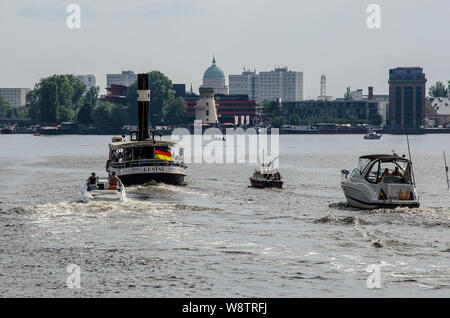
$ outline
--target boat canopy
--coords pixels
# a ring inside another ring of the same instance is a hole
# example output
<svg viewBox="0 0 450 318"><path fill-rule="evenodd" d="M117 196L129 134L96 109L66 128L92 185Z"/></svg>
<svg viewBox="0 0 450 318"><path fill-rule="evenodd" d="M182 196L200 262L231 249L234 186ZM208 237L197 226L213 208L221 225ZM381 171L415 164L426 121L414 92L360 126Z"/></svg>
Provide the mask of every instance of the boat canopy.
<svg viewBox="0 0 450 318"><path fill-rule="evenodd" d="M165 141L158 141L149 140L145 141L134 141L118 142L114 142L109 144L110 149L113 150L131 148L153 147L173 147L178 145L179 147L179 144L175 142Z"/></svg>
<svg viewBox="0 0 450 318"><path fill-rule="evenodd" d="M393 154L374 154L370 155L365 155L360 157L359 159L367 159L371 161L373 160L382 159L387 159L387 160L391 159L404 160L409 161L407 158L403 157Z"/></svg>

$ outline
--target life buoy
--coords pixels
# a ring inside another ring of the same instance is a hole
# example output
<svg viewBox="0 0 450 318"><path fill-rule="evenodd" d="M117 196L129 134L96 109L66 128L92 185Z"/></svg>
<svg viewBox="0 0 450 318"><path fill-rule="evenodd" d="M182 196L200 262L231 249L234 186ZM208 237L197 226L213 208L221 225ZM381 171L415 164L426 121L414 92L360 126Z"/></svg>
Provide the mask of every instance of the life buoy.
<svg viewBox="0 0 450 318"><path fill-rule="evenodd" d="M410 191L403 192L401 189L398 194L399 195L399 199L402 200L410 200L411 196L411 195Z"/></svg>

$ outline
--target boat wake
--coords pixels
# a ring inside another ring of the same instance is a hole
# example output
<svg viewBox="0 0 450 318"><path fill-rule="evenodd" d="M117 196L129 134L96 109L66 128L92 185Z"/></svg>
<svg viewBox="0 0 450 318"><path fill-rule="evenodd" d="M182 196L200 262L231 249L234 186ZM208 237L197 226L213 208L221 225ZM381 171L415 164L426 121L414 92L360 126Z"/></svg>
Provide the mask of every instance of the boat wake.
<svg viewBox="0 0 450 318"><path fill-rule="evenodd" d="M56 216L68 214L88 214L91 216L100 216L112 213L122 214L127 213L138 213L159 214L174 213L188 211L222 211L222 209L212 207L166 202L156 202L129 200L126 202L121 203L117 202L104 202L106 201L84 203L79 201L77 202L66 202L50 203L16 207L6 210L0 212L3 214L11 215L24 214L32 214L36 213L47 214L52 214Z"/></svg>

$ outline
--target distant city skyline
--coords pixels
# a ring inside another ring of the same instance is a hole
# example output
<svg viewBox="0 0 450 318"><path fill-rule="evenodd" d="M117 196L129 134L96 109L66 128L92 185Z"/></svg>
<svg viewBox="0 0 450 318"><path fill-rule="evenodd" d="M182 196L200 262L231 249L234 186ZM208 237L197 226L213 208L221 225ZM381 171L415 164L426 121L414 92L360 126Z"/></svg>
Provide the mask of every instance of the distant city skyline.
<svg viewBox="0 0 450 318"><path fill-rule="evenodd" d="M388 94L389 69L406 66L422 67L428 79L427 88L437 81L447 82L450 78L450 64L448 58L450 43L444 38L450 28L450 2L446 0L419 1L403 0L394 1L380 0L363 1L355 0L304 2L293 1L245 0L212 1L208 0L130 0L126 2L74 0L70 1L43 0L39 2L27 0L0 3L0 32L3 50L0 56L0 87L33 87L41 78L55 74L94 74L103 94L106 86L106 74L132 70L137 73L158 70L164 73L175 83L185 83L188 88L192 82L195 92L201 84L204 71L210 66L213 54L226 76L242 73L243 67L259 72L285 66L304 73L304 99L315 98L320 94L320 78L323 73L327 78L327 94L336 97L343 96L347 86L354 90L361 88L366 92L368 86L374 86L374 94ZM381 29L370 29L366 26L367 6L375 2L381 6ZM65 22L68 15L66 8L72 2L81 6L81 29L68 29Z"/></svg>

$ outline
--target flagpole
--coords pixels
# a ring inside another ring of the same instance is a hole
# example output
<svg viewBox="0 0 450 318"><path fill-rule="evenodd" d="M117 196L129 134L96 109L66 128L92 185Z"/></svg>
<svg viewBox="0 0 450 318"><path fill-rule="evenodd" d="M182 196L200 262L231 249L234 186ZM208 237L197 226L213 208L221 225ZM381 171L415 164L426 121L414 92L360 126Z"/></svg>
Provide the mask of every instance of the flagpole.
<svg viewBox="0 0 450 318"><path fill-rule="evenodd" d="M448 188L450 189L450 185L448 175L448 168L447 164L446 159L445 151L443 151L444 160L446 175Z"/></svg>

